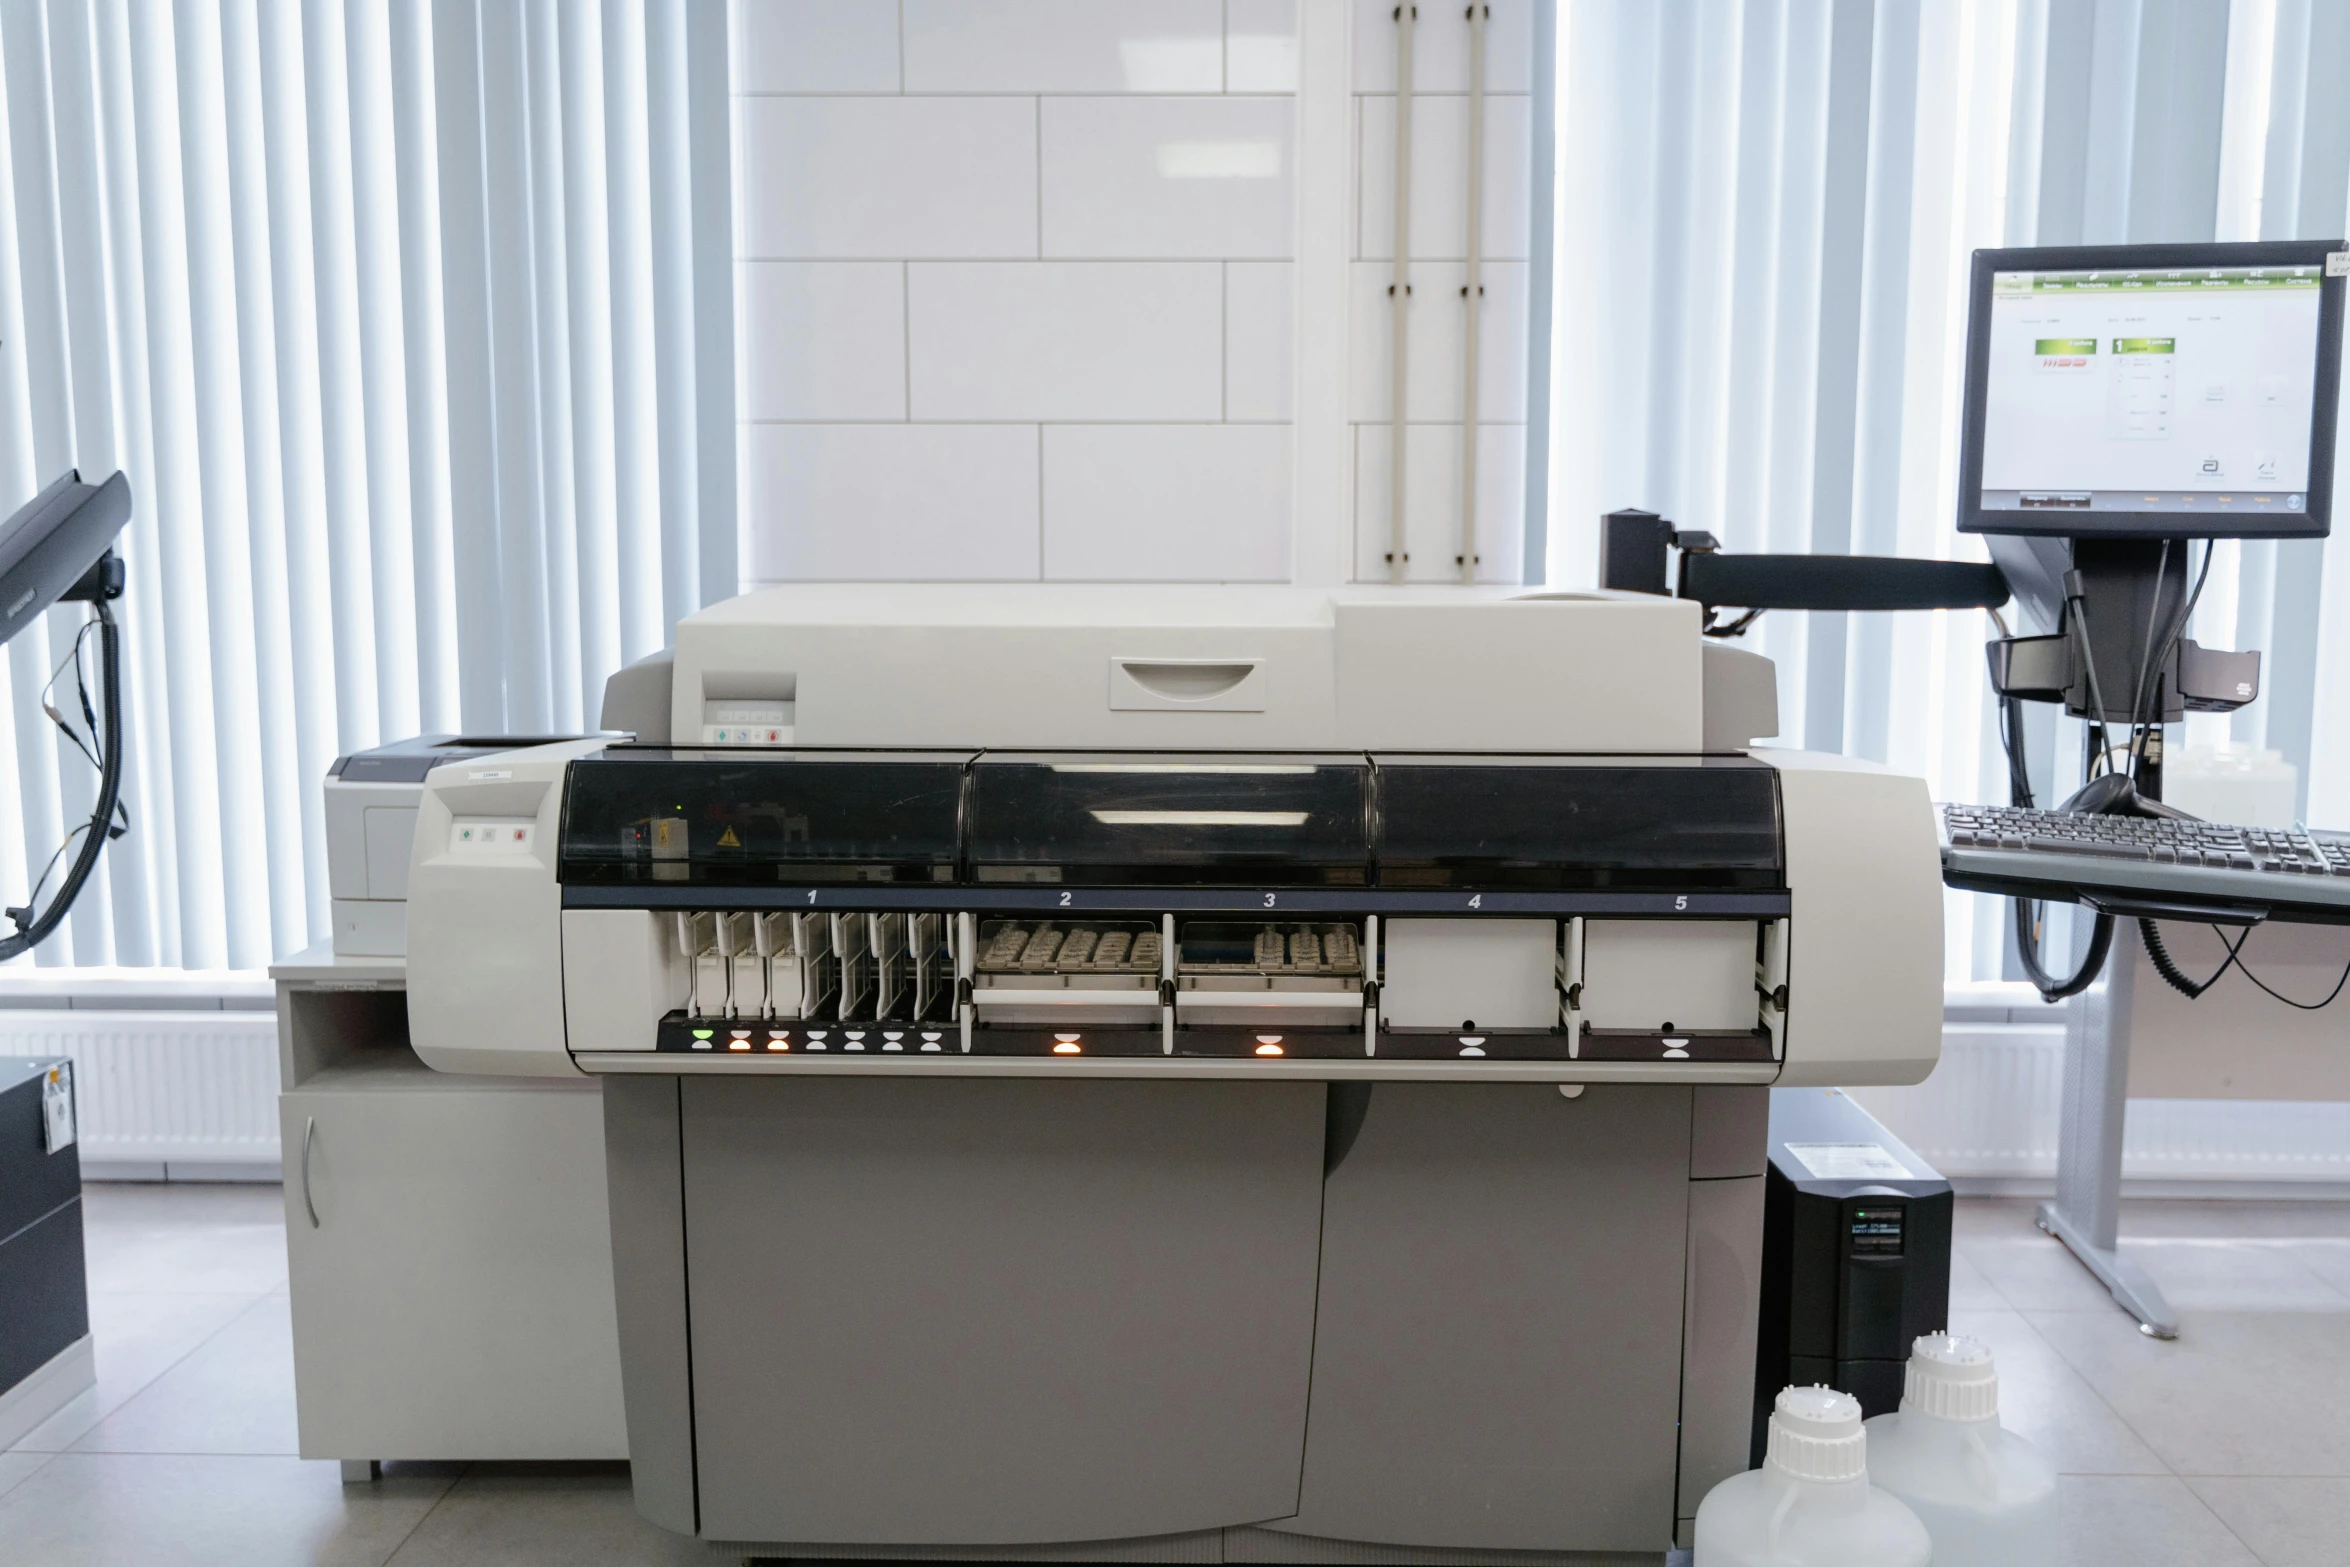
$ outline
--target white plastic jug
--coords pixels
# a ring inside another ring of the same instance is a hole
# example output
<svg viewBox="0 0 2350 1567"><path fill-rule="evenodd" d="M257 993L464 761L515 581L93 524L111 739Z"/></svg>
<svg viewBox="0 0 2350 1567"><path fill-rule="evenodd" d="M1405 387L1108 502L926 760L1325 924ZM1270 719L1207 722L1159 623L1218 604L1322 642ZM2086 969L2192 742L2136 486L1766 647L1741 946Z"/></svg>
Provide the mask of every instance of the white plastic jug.
<svg viewBox="0 0 2350 1567"><path fill-rule="evenodd" d="M1872 1482L1906 1502L1924 1524L1933 1542L1935 1567L2051 1567L2058 1556L2059 1511L2054 1466L2026 1440L2001 1428L1997 1414L1997 1380L1991 1350L1977 1340L1940 1334L1917 1339L1907 1365L1900 1411L1868 1421L1868 1466Z"/></svg>
<svg viewBox="0 0 2350 1567"><path fill-rule="evenodd" d="M1693 1567L1926 1567L1934 1560L1927 1532L1916 1516L1897 1499L1871 1485L1860 1405L1850 1395L1823 1387L1787 1388L1778 1395L1769 1422L1764 1467L1722 1480L1701 1502L1695 1520Z"/></svg>

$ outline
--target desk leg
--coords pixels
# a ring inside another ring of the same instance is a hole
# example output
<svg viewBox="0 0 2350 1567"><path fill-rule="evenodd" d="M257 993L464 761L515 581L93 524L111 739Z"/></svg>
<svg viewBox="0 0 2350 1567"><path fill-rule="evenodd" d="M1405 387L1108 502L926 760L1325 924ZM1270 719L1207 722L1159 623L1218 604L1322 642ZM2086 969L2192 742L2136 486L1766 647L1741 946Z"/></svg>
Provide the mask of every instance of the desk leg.
<svg viewBox="0 0 2350 1567"><path fill-rule="evenodd" d="M346 1485L371 1483L381 1478L381 1461L366 1459L345 1459L340 1461L340 1475L342 1483Z"/></svg>
<svg viewBox="0 0 2350 1567"><path fill-rule="evenodd" d="M2134 921L2119 921L2103 977L2071 1005L2068 1018L2056 1197L2038 1207L2038 1225L2064 1243L2150 1336L2167 1340L2177 1335L2177 1318L2158 1287L2137 1265L2118 1252L2118 1202L2128 1077L2132 990L2141 954Z"/></svg>

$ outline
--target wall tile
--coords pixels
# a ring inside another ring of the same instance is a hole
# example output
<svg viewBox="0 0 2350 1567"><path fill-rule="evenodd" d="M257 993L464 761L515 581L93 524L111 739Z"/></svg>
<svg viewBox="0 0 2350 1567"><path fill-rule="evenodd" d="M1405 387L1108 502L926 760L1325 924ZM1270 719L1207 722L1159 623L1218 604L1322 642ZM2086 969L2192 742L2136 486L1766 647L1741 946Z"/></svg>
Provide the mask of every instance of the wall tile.
<svg viewBox="0 0 2350 1567"><path fill-rule="evenodd" d="M1046 425L1043 434L1043 534L1046 579L1138 581L1283 581L1289 577L1290 431L1286 425Z"/></svg>
<svg viewBox="0 0 2350 1567"><path fill-rule="evenodd" d="M742 315L737 324L737 352L743 390L742 418L749 420L859 421L904 419L906 411L903 263L884 262L747 262L739 264Z"/></svg>
<svg viewBox="0 0 2350 1567"><path fill-rule="evenodd" d="M1467 100L1463 97L1415 96L1412 177L1412 253L1415 258L1461 258L1465 253L1465 217ZM1485 255L1489 258L1524 259L1528 254L1530 100L1522 95L1487 98L1483 202ZM1367 259L1391 256L1394 200L1394 99L1390 96L1360 98L1360 185L1358 257Z"/></svg>
<svg viewBox="0 0 2350 1567"><path fill-rule="evenodd" d="M1469 28L1464 4L1420 5L1414 29L1414 93L1465 93L1468 89ZM1489 0L1486 46L1486 91L1524 93L1532 91L1532 12L1537 0ZM1353 85L1356 92L1394 92L1396 54L1394 0L1355 0Z"/></svg>
<svg viewBox="0 0 2350 1567"><path fill-rule="evenodd" d="M1407 541L1409 581L1457 582L1461 442L1459 425L1407 425ZM1517 583L1522 568L1524 523L1524 427L1520 425L1481 425L1478 444L1478 581ZM1356 579L1372 582L1388 581L1389 426L1376 424L1356 426Z"/></svg>
<svg viewBox="0 0 2350 1567"><path fill-rule="evenodd" d="M749 97L740 99L744 246L751 258L1033 257L1037 242L1035 106L1031 100L983 98Z"/></svg>
<svg viewBox="0 0 2350 1567"><path fill-rule="evenodd" d="M904 0L905 76L907 92L1148 93L1215 93L1223 90L1223 0L914 0Z"/></svg>
<svg viewBox="0 0 2350 1567"><path fill-rule="evenodd" d="M1198 98L1125 96L1046 98L1041 104L1043 252L1046 257L1286 257L1292 253L1294 226L1292 133L1293 98Z"/></svg>
<svg viewBox="0 0 2350 1567"><path fill-rule="evenodd" d="M898 0L736 0L735 91L745 93L893 93L899 90Z"/></svg>
<svg viewBox="0 0 2350 1567"><path fill-rule="evenodd" d="M1225 74L1226 90L1235 93L1262 92L1294 93L1297 89L1298 50L1295 0L1226 0Z"/></svg>
<svg viewBox="0 0 2350 1567"><path fill-rule="evenodd" d="M1462 416L1463 346L1465 262L1426 262L1411 266L1413 294L1408 335L1409 369L1407 418L1414 421L1458 421ZM1524 421L1527 366L1526 293L1529 269L1524 262L1492 262L1483 267L1484 292L1480 323L1479 421L1500 423ZM1392 264L1383 261L1352 264L1352 389L1349 418L1366 424L1389 419L1392 314L1388 292Z"/></svg>
<svg viewBox="0 0 2350 1567"><path fill-rule="evenodd" d="M865 425L752 425L741 427L749 579L756 582L803 580L1029 580L1038 568L1038 433L1032 425Z"/></svg>
<svg viewBox="0 0 2350 1567"><path fill-rule="evenodd" d="M1233 421L1286 421L1292 418L1295 354L1292 263L1285 262L1232 262L1225 268L1225 419Z"/></svg>
<svg viewBox="0 0 2350 1567"><path fill-rule="evenodd" d="M910 268L911 413L915 419L1184 421L1219 419L1222 400L1222 267L1210 262L1048 262L1040 263L918 263Z"/></svg>

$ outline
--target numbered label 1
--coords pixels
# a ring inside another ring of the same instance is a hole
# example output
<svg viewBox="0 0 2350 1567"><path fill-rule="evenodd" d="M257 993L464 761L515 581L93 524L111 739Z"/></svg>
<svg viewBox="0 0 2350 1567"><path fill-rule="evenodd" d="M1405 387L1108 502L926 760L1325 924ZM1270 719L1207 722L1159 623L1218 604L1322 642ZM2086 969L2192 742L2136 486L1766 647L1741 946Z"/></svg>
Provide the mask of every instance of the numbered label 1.
<svg viewBox="0 0 2350 1567"><path fill-rule="evenodd" d="M817 890L812 889L807 892L807 902L811 905L815 904L817 900L818 894Z"/></svg>

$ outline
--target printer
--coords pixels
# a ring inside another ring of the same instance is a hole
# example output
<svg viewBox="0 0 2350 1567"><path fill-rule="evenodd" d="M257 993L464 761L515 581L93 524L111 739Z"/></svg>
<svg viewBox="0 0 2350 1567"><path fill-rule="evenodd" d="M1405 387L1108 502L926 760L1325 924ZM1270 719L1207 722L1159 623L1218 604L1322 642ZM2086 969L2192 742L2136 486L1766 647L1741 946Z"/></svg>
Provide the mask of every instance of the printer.
<svg viewBox="0 0 2350 1567"><path fill-rule="evenodd" d="M337 956L400 957L404 952L407 877L416 813L425 778L436 767L459 761L477 761L507 750L549 744L547 737L482 737L430 733L336 757L324 784L324 812L332 917L332 949Z"/></svg>
<svg viewBox="0 0 2350 1567"><path fill-rule="evenodd" d="M1661 1560L1711 1484L1746 1466L1760 1290L1770 1085L1914 1084L1939 1054L1942 896L1935 822L1923 782L1855 760L1752 747L1777 728L1767 662L1707 642L1696 603L1639 595L1443 590L821 585L756 591L685 619L670 658L631 742L570 741L426 777L408 878L410 1037L427 1064L450 1072L601 1078L629 1446L637 1508L654 1522L744 1556L1193 1561Z"/></svg>

